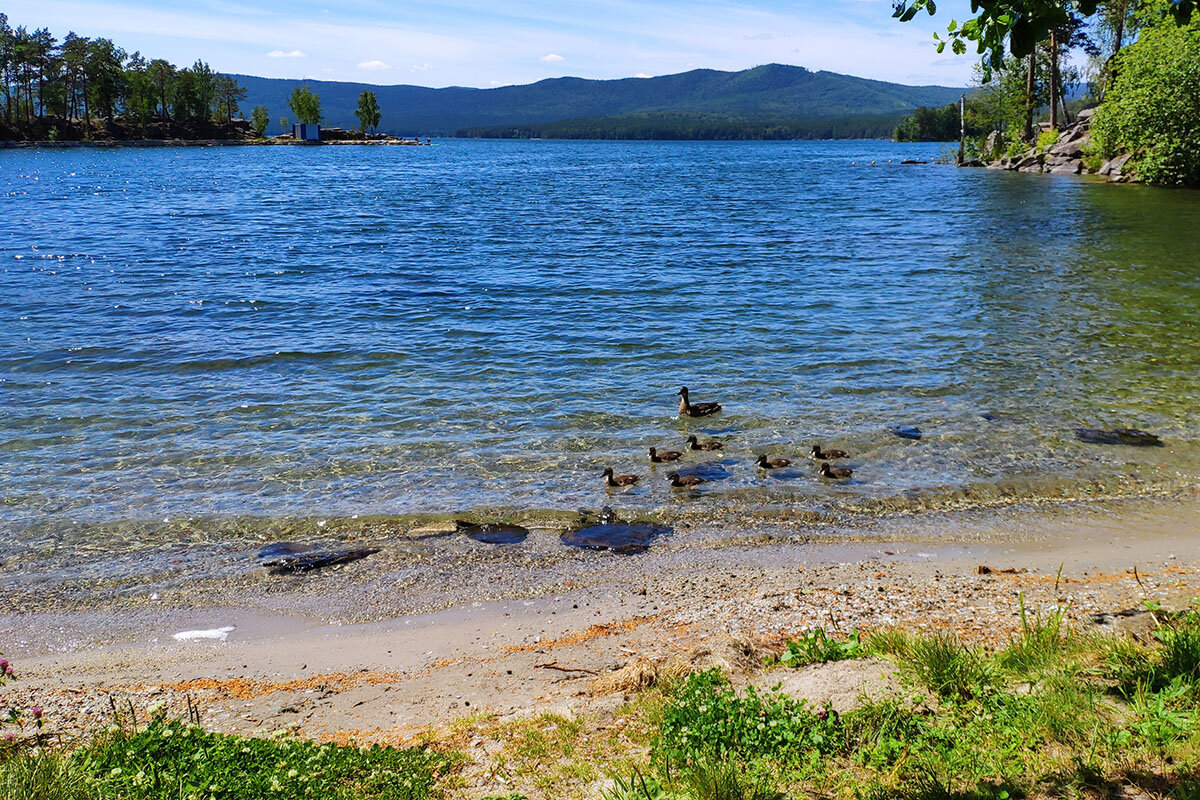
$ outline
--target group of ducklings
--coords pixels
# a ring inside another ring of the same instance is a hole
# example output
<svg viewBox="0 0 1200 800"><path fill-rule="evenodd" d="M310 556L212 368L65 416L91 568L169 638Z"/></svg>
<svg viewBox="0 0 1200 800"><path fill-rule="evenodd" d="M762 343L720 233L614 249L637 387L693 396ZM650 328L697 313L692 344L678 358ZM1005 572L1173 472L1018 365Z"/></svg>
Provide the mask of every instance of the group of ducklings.
<svg viewBox="0 0 1200 800"><path fill-rule="evenodd" d="M820 444L813 444L810 455L813 459L821 462L820 473L823 478L834 480L846 480L853 476L853 470L847 467L832 466L829 462L850 457L848 452L838 449L824 450ZM715 402L690 402L688 387L679 389L679 416L694 418L711 416L721 411L723 406ZM629 487L639 482L640 476L632 474L615 474L612 467L607 467L602 474L609 488ZM707 481L699 475L682 475L678 472L671 472L666 476L674 489L693 489ZM676 462L683 458L684 452L671 450L660 451L653 447L649 447L649 462L656 464ZM685 440L690 451L714 452L723 449L723 443L717 440L699 441L697 436L691 435ZM782 469L791 465L791 460L784 458L768 459L765 454L759 454L756 460L756 466L764 470Z"/></svg>

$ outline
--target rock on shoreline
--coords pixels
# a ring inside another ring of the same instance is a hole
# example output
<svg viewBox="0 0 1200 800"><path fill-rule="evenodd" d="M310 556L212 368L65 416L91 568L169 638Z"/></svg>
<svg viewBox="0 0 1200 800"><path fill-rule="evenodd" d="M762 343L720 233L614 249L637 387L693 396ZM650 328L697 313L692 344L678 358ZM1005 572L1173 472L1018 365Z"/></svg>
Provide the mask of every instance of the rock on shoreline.
<svg viewBox="0 0 1200 800"><path fill-rule="evenodd" d="M988 169L1014 171L1026 173L1062 174L1070 175L1095 174L1106 177L1109 182L1119 183L1132 181L1133 176L1124 171L1133 154L1121 154L1105 162L1096 169L1089 169L1084 159L1091 146L1090 126L1094 109L1087 109L1080 112L1076 121L1060 132L1058 141L1043 151L1034 146L1022 155L1013 157L1005 155L996 160L988 162L979 160L967 163L963 166L984 166ZM999 131L995 131L987 137L984 147L986 153L995 154L999 148ZM1043 123L1037 128L1041 132L1049 131L1049 125Z"/></svg>

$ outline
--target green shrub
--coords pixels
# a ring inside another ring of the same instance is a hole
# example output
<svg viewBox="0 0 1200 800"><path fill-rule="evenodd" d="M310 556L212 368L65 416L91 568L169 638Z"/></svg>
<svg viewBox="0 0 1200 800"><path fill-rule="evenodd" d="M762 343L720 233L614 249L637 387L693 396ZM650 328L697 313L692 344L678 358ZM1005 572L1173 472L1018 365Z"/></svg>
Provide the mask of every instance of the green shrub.
<svg viewBox="0 0 1200 800"><path fill-rule="evenodd" d="M1135 154L1135 171L1140 178L1150 183L1200 185L1200 28L1196 23L1182 28L1167 22L1142 31L1137 41L1119 53L1113 65L1116 77L1103 105L1097 110L1092 126L1092 135L1106 158L1127 151Z"/></svg>
<svg viewBox="0 0 1200 800"><path fill-rule="evenodd" d="M810 664L861 658L866 654L866 649L860 640L860 633L855 629L844 643L827 637L823 629L818 628L809 632L800 639L787 641L787 649L779 658L779 663L788 666L798 667Z"/></svg>
<svg viewBox="0 0 1200 800"><path fill-rule="evenodd" d="M1048 130L1040 133L1037 138L1036 143L1036 149L1038 153L1043 153L1058 142L1059 136L1059 132L1055 130Z"/></svg>
<svg viewBox="0 0 1200 800"><path fill-rule="evenodd" d="M842 739L838 715L826 708L813 713L802 701L795 701L774 689L761 693L751 686L740 696L716 669L691 676L682 683L666 707L653 747L656 756L689 762L711 758L743 757L768 758L796 761L836 749Z"/></svg>

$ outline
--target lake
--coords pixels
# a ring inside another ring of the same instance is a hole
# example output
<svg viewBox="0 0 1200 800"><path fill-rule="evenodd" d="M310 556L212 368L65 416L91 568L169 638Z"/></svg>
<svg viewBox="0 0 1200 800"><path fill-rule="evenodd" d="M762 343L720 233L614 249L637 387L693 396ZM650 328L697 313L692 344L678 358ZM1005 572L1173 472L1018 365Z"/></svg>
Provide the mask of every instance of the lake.
<svg viewBox="0 0 1200 800"><path fill-rule="evenodd" d="M10 543L98 523L451 512L498 513L612 507L637 513L847 513L948 507L1051 498L1167 492L1196 483L1200 461L1200 193L898 162L905 157L933 158L940 145L875 142L602 142L449 140L431 147L219 148L0 151L0 522ZM645 448L678 449L691 431L726 442L718 457L687 458L684 468L711 478L696 493L671 492L663 465L650 470ZM1166 448L1103 447L1074 440L1078 425L1144 428L1164 438ZM822 481L805 455L814 441L851 451L852 481ZM677 390L686 383L697 400L720 400L726 412L700 421L676 419ZM607 466L643 476L634 490L607 493L599 474ZM781 474L763 474L751 463L759 452L796 462ZM917 425L925 436L914 442L888 432L893 425Z"/></svg>

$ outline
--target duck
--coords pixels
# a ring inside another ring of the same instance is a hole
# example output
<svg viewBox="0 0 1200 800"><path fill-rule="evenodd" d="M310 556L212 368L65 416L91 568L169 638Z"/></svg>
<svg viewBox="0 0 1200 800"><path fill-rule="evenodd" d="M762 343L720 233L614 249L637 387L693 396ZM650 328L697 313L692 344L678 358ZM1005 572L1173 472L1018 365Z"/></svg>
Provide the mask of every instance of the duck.
<svg viewBox="0 0 1200 800"><path fill-rule="evenodd" d="M693 404L689 402L689 389L685 386L679 390L678 394L681 398L679 406L679 417L702 417L711 415L721 411L722 407L719 403L711 402L700 402Z"/></svg>
<svg viewBox="0 0 1200 800"><path fill-rule="evenodd" d="M842 480L850 478L853 474L853 470L845 467L832 467L826 462L821 464L820 474L825 478L830 479Z"/></svg>
<svg viewBox="0 0 1200 800"><path fill-rule="evenodd" d="M670 451L670 450L659 452L653 447L649 447L649 455L650 461L654 463L662 463L676 461L682 458L682 453L678 451Z"/></svg>
<svg viewBox="0 0 1200 800"><path fill-rule="evenodd" d="M607 486L612 487L627 487L636 484L639 480L639 476L630 474L614 475L613 467L609 467L604 470L603 476L606 480Z"/></svg>
<svg viewBox="0 0 1200 800"><path fill-rule="evenodd" d="M715 451L723 449L723 443L716 440L711 440L700 443L695 435L691 435L686 440L691 450L696 451Z"/></svg>
<svg viewBox="0 0 1200 800"><path fill-rule="evenodd" d="M766 456L760 454L757 459L756 465L763 469L778 469L787 467L791 464L790 460L782 458L772 459L768 460Z"/></svg>
<svg viewBox="0 0 1200 800"><path fill-rule="evenodd" d="M821 460L840 459L848 458L849 454L845 451L838 449L823 450L820 444L813 444L811 454L813 459Z"/></svg>
<svg viewBox="0 0 1200 800"><path fill-rule="evenodd" d="M706 482L704 478L694 475L681 476L679 472L672 472L667 477L671 484L672 488L693 488Z"/></svg>

